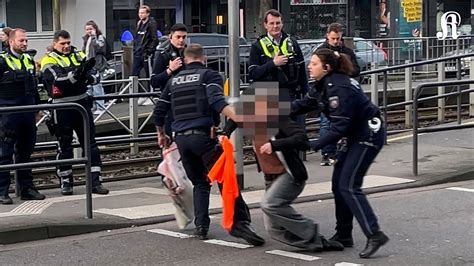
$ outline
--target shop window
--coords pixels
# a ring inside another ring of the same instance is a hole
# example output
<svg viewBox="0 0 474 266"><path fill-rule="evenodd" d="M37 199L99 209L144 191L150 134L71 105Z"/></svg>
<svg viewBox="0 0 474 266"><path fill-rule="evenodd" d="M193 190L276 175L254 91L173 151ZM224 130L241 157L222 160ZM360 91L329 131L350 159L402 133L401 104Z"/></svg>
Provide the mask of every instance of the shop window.
<svg viewBox="0 0 474 266"><path fill-rule="evenodd" d="M53 31L53 21L52 0L6 0L6 6L5 4L6 12L6 18L7 26L15 28L23 28L29 32L44 32Z"/></svg>

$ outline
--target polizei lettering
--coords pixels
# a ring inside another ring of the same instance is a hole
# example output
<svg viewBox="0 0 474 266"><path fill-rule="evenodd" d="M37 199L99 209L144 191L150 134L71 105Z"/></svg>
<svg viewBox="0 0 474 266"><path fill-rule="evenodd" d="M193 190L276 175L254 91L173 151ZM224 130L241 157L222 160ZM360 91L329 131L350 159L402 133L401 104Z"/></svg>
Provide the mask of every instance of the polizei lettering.
<svg viewBox="0 0 474 266"><path fill-rule="evenodd" d="M194 74L190 75L180 76L173 78L172 83L172 85L190 83L198 81L200 78L200 74Z"/></svg>

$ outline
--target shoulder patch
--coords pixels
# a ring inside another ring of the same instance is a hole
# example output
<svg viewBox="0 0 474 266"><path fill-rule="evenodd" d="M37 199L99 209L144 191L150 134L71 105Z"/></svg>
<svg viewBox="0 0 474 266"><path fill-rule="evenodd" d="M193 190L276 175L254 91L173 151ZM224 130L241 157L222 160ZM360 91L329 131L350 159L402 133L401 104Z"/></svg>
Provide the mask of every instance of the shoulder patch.
<svg viewBox="0 0 474 266"><path fill-rule="evenodd" d="M337 96L331 96L333 97L329 97L329 104L330 108L335 109L339 107L339 97Z"/></svg>

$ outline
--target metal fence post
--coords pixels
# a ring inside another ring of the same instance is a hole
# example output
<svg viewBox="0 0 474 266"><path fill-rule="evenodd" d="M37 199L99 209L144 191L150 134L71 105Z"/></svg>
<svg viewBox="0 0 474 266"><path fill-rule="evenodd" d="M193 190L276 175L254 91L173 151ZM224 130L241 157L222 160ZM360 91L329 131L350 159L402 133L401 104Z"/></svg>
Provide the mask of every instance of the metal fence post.
<svg viewBox="0 0 474 266"><path fill-rule="evenodd" d="M378 106L378 74L374 73L376 74L371 74L371 100L374 104ZM372 61L371 70L373 70L377 69L377 65L374 61L373 63Z"/></svg>
<svg viewBox="0 0 474 266"><path fill-rule="evenodd" d="M138 108L138 99L136 98L130 98L129 101L129 126L132 133L132 138L137 138L139 134ZM136 76L131 76L129 81L133 84L131 85L129 90L131 94L138 93L139 88L138 77ZM130 155L134 155L138 154L139 150L138 147L138 143L131 143L130 146Z"/></svg>
<svg viewBox="0 0 474 266"><path fill-rule="evenodd" d="M470 117L474 117L474 93L470 93L469 96L469 113ZM471 57L470 60L470 74L472 78L474 74L474 57ZM471 89L474 88L474 84L471 84L470 87Z"/></svg>
<svg viewBox="0 0 474 266"><path fill-rule="evenodd" d="M438 117L438 121L440 122L445 120L445 102L446 102L444 98L440 98L439 100L438 98L438 113L437 111ZM445 66L444 62L438 62L437 71L438 69L438 82L441 82L445 80ZM438 89L438 95L441 95L445 93L445 87L443 86L439 86Z"/></svg>
<svg viewBox="0 0 474 266"><path fill-rule="evenodd" d="M409 101L412 100L413 93L412 90L412 67L407 67L409 68L405 68L405 101ZM412 118L413 120L412 111L412 106L410 105L405 105L405 126L410 128L413 124ZM410 63L410 60L405 60L405 63Z"/></svg>
<svg viewBox="0 0 474 266"><path fill-rule="evenodd" d="M457 88L457 92L459 93L457 96L457 123L460 124L462 123L461 118L461 114L462 110L461 105L461 86L458 85L456 88ZM461 75L461 58L459 58L456 60L457 72L457 80L461 80L462 76ZM457 41L459 41L458 39Z"/></svg>

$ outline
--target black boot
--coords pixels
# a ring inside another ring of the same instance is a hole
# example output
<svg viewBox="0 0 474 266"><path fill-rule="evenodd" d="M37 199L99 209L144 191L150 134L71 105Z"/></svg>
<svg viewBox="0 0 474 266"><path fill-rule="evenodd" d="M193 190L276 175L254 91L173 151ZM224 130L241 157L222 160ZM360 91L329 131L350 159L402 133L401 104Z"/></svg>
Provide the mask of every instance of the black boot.
<svg viewBox="0 0 474 266"><path fill-rule="evenodd" d="M370 237L368 239L365 249L359 253L360 258L368 258L374 254L378 249L389 241L389 238L381 231L379 231Z"/></svg>
<svg viewBox="0 0 474 266"><path fill-rule="evenodd" d="M22 190L21 193L21 199L24 200L44 200L46 196L38 192L35 188L31 187L29 187L27 188Z"/></svg>
<svg viewBox="0 0 474 266"><path fill-rule="evenodd" d="M353 247L354 244L352 236L350 235L342 237L337 231L336 234L332 236L329 240L336 241L340 243L345 247Z"/></svg>
<svg viewBox="0 0 474 266"><path fill-rule="evenodd" d="M13 200L10 198L8 194L7 195L1 196L0 199L0 203L4 205L9 205L13 204Z"/></svg>
<svg viewBox="0 0 474 266"><path fill-rule="evenodd" d="M320 236L323 247L323 251L343 251L344 249L344 245L337 241L331 240L326 239L323 235Z"/></svg>
<svg viewBox="0 0 474 266"><path fill-rule="evenodd" d="M203 226L196 226L194 234L197 237L201 240L206 240L208 239L207 235L208 233L208 229L210 228Z"/></svg>
<svg viewBox="0 0 474 266"><path fill-rule="evenodd" d="M67 177L62 177L60 178L61 182L61 194L64 195L73 195L73 177L71 176Z"/></svg>
<svg viewBox="0 0 474 266"><path fill-rule="evenodd" d="M263 238L256 234L255 230L251 227L249 222L234 222L233 226L230 232L229 232L232 236L246 240L248 243L254 246L261 246L266 242Z"/></svg>
<svg viewBox="0 0 474 266"><path fill-rule="evenodd" d="M109 190L105 188L104 188L102 184L100 184L98 185L93 187L92 189L92 193L97 194L105 195L109 193Z"/></svg>

